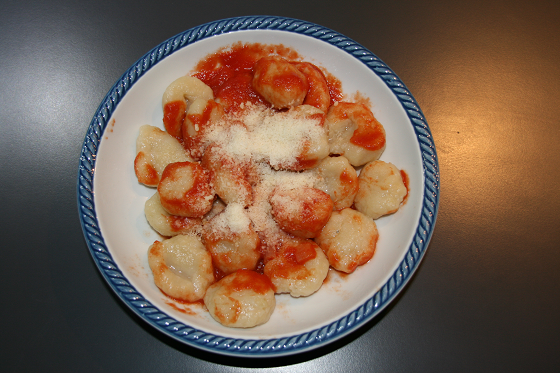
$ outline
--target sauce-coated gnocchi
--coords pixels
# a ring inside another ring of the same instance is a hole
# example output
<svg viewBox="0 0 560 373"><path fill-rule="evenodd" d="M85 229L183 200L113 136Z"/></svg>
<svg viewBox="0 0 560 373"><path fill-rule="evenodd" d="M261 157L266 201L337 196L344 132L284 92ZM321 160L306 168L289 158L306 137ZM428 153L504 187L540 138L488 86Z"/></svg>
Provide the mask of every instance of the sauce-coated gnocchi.
<svg viewBox="0 0 560 373"><path fill-rule="evenodd" d="M197 163L189 162L178 162L169 164L164 170L160 182L157 187L158 192L161 204L168 213L175 215L187 217L201 217L212 209L214 194L210 181L210 172Z"/></svg>
<svg viewBox="0 0 560 373"><path fill-rule="evenodd" d="M329 219L334 205L329 195L317 189L308 187L291 188L285 186L275 188L270 198L270 202L272 209L272 214L281 229L295 236L305 238L312 238L316 236Z"/></svg>
<svg viewBox="0 0 560 373"><path fill-rule="evenodd" d="M274 107L280 109L294 107L302 104L307 94L308 86L307 77L295 66L288 61L281 57L263 57L257 61L254 67L254 72L252 84L256 91L267 101Z"/></svg>
<svg viewBox="0 0 560 373"><path fill-rule="evenodd" d="M202 219L185 217L170 214L162 207L158 192L156 192L151 198L146 201L144 212L147 220L151 227L161 235L164 236L170 236L183 235L191 233L196 233L200 231L202 227Z"/></svg>
<svg viewBox="0 0 560 373"><path fill-rule="evenodd" d="M217 321L223 325L231 327L244 328L252 327L266 323L269 319L273 312L276 305L274 287L270 280L264 275L252 271L244 270L239 270L223 278L209 287L204 298L204 302L211 316Z"/></svg>
<svg viewBox="0 0 560 373"><path fill-rule="evenodd" d="M330 107L326 119L326 125L328 129L330 149L331 153L345 156L353 166L361 166L368 162L378 159L385 149L385 131L383 127L375 118L370 110L363 104L344 102L339 102Z"/></svg>
<svg viewBox="0 0 560 373"><path fill-rule="evenodd" d="M408 191L396 166L378 160L386 146L385 131L366 104L344 101L340 82L325 70L301 58L298 53L281 45L244 44L238 43L203 58L191 74L178 78L169 85L162 98L164 131L152 126L141 126L134 168L138 181L146 186L157 187L157 192L146 202L144 212L149 225L164 238L150 245L148 259L155 285L167 296L186 302L202 300L213 319L225 326L239 328L255 327L268 321L275 308L275 294L287 293L293 297L307 297L320 290L330 268L350 274L371 259L375 252L379 234L374 219L397 211Z"/></svg>
<svg viewBox="0 0 560 373"><path fill-rule="evenodd" d="M187 153L176 139L160 129L153 126L145 125L140 128L140 132L137 139L136 148L137 155L134 162L134 169L139 182L147 186L153 187L157 186L161 178L163 171L168 164L176 162L192 161L192 159Z"/></svg>
<svg viewBox="0 0 560 373"><path fill-rule="evenodd" d="M229 274L241 269L246 269L255 270L261 257L260 248L260 240L257 234L252 227L246 212L241 204L232 203L227 205L224 211L214 217L205 225L202 236L204 244L212 256L214 266L220 271L225 274Z"/></svg>
<svg viewBox="0 0 560 373"><path fill-rule="evenodd" d="M276 256L265 264L264 270L264 274L269 277L276 288L277 293L288 293L294 297L308 296L319 290L328 273L329 267L329 263L325 255L319 246L313 240L298 238L288 239L281 245L277 252Z"/></svg>

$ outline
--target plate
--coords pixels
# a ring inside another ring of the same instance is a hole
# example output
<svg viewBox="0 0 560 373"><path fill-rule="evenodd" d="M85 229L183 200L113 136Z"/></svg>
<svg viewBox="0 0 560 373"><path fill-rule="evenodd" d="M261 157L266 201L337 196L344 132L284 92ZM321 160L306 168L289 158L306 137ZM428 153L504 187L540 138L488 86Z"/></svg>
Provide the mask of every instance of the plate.
<svg viewBox="0 0 560 373"><path fill-rule="evenodd" d="M439 198L439 175L436 151L428 125L417 103L406 87L390 68L371 52L347 37L324 27L296 19L263 16L231 18L205 24L186 31L158 45L129 68L110 90L100 105L90 124L81 150L77 188L79 213L84 236L93 259L104 278L124 303L154 328L188 345L220 354L249 357L269 357L300 353L328 344L357 329L373 318L394 299L414 273L425 253L435 224ZM410 192L406 204L396 213L377 220L380 237L375 255L368 263L346 277L331 270L323 287L313 296L294 299L288 295L278 295L275 312L267 324L249 329L228 328L216 323L203 308L175 303L163 295L154 284L147 260L147 248L159 237L148 225L143 213L144 203L155 191L138 183L133 170L136 138L141 125L150 124L163 128L161 98L166 87L178 77L189 73L199 59L211 52L238 41L280 44L294 49L307 60L325 68L342 82L343 91L347 94L359 92L371 100L373 114L386 127L387 147L381 159L393 163L408 173Z"/></svg>

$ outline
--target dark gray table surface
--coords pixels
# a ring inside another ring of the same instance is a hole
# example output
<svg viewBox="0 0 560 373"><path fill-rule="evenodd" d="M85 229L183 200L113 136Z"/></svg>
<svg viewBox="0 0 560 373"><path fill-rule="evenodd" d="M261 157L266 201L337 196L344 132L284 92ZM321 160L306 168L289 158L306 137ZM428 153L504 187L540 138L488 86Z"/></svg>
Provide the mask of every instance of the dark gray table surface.
<svg viewBox="0 0 560 373"><path fill-rule="evenodd" d="M560 243L560 192L560 3L556 1L378 1L187 2L113 1L4 1L0 1L0 136L1 322L0 370L8 372L54 371L65 372L239 372L258 367L277 372L556 371L560 365ZM113 294L96 268L83 238L77 212L76 187L79 154L88 125L103 97L123 72L152 47L180 32L206 22L229 17L259 14L286 16L321 24L356 40L386 62L405 83L419 103L432 130L438 152L441 175L440 211L432 240L417 273L391 305L363 328L328 346L296 356L260 360L223 357L187 347L154 330L133 313Z"/></svg>

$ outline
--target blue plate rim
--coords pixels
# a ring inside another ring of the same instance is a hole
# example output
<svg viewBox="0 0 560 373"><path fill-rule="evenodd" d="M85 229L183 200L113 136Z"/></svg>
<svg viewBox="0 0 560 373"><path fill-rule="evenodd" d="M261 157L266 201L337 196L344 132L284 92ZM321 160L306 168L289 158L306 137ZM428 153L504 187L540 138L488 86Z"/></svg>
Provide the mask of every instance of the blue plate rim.
<svg viewBox="0 0 560 373"><path fill-rule="evenodd" d="M206 23L177 34L152 49L132 65L111 88L100 104L88 128L80 154L77 187L78 210L82 229L88 248L97 267L108 284L124 303L141 318L156 329L187 345L214 353L239 357L274 357L299 353L320 347L339 339L360 327L373 318L393 300L411 278L424 256L433 232L439 204L439 166L434 141L426 120L418 104L408 89L393 71L374 54L353 40L333 30L307 21L277 16L247 16L229 18ZM328 325L309 332L280 339L254 340L223 337L198 330L172 318L150 303L131 285L117 266L104 242L96 215L93 185L97 152L105 129L114 110L133 84L155 65L171 54L193 43L213 36L244 30L275 30L302 34L328 43L353 56L379 76L400 102L408 117L418 140L423 165L424 185L422 207L418 225L412 241L403 259L389 280L368 300L345 316Z"/></svg>

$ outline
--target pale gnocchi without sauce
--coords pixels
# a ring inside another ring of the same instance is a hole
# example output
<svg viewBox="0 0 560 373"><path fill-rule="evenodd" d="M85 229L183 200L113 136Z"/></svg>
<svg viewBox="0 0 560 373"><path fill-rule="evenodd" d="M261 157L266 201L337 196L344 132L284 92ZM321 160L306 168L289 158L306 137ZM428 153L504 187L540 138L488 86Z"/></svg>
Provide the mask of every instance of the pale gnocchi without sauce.
<svg viewBox="0 0 560 373"><path fill-rule="evenodd" d="M407 189L405 185L400 171L395 165L381 161L376 161L368 164L362 169L358 178L359 182L359 189L355 199L355 203L357 210L369 216L375 220L382 216L396 212L407 194Z"/></svg>
<svg viewBox="0 0 560 373"><path fill-rule="evenodd" d="M276 301L275 294L288 294L293 297L307 297L319 291L331 268L349 274L371 259L375 252L379 235L374 219L397 211L408 191L396 166L378 160L386 147L385 130L365 103L344 101L340 82L322 68L301 59L297 52L279 45L244 44L238 43L202 58L192 73L170 83L162 98L164 131L149 125L141 127L137 142L134 170L139 182L158 190L145 204L144 212L149 225L163 237L148 248L148 260L155 284L166 295L178 301L187 302L203 301L212 318L226 327L249 328L266 323L274 311Z"/></svg>
<svg viewBox="0 0 560 373"><path fill-rule="evenodd" d="M194 302L203 298L207 289L214 281L214 277L211 256L205 248L198 236L190 235L178 235L162 242L158 241L151 245L148 251L148 257L149 265L154 277L155 284L167 295L173 298L183 301Z"/></svg>
<svg viewBox="0 0 560 373"><path fill-rule="evenodd" d="M331 266L335 269L347 273L353 273L357 267L366 263L373 257L375 251L378 238L378 233L376 225L372 219L358 211L348 208L334 212L329 220L315 240L325 253Z"/></svg>

